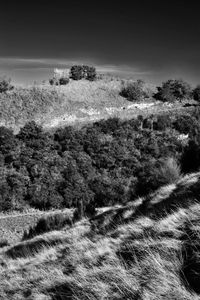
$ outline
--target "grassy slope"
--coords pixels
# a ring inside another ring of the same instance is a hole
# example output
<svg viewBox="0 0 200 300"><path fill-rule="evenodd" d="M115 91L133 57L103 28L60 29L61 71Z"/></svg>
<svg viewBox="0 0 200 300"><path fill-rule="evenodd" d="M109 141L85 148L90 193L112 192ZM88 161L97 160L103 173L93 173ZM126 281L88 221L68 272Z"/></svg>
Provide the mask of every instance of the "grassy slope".
<svg viewBox="0 0 200 300"><path fill-rule="evenodd" d="M40 218L44 216L53 215L60 212L69 214L70 215L72 214L72 210L69 209L59 210L41 211L39 210L33 209L26 212L20 213L18 212L10 214L3 214L3 212L0 216L0 241L5 238L10 245L20 241L23 235L24 231L28 231L30 227L32 227L37 223Z"/></svg>
<svg viewBox="0 0 200 300"><path fill-rule="evenodd" d="M16 89L5 94L0 94L0 125L11 127L17 132L27 121L34 120L48 129L68 124L79 124L113 116L117 116L121 118L132 118L139 114L148 114L171 110L176 111L180 111L180 104L171 107L165 104L157 103L150 107L137 107L132 103L128 101L119 95L122 83L121 79L107 79L109 78L92 82L84 80L78 81L71 81L68 85L59 87L43 86L31 87L26 89L20 88ZM155 87L149 87L147 84L147 88L155 89ZM150 99L147 101L151 102L154 100Z"/></svg>
<svg viewBox="0 0 200 300"><path fill-rule="evenodd" d="M0 299L7 299L88 299L176 299L200 299L200 290L199 286L200 266L199 252L200 248L200 172L183 177L178 183L166 186L146 198L138 200L123 207L111 208L90 220L86 219L78 222L70 229L65 229L44 234L2 250L0 257Z"/></svg>

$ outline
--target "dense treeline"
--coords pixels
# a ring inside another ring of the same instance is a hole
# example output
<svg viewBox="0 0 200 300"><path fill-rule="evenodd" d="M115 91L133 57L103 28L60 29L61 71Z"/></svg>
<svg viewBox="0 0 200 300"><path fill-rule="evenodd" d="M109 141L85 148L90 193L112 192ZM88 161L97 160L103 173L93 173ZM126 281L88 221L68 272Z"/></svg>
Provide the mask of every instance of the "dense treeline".
<svg viewBox="0 0 200 300"><path fill-rule="evenodd" d="M173 117L166 116L151 116L145 120L141 115L136 119L125 121L114 118L97 122L78 130L70 126L58 129L52 134L43 131L41 127L32 122L26 124L16 136L11 130L0 126L0 210L18 209L22 210L26 207L33 207L41 209L72 207L77 207L81 213L92 212L93 208L131 201L139 195L143 195L153 191L163 184L172 182L179 178L181 172L195 171L200 165L200 141L199 112L192 114ZM188 140L183 140L179 138L181 134L189 134Z"/></svg>

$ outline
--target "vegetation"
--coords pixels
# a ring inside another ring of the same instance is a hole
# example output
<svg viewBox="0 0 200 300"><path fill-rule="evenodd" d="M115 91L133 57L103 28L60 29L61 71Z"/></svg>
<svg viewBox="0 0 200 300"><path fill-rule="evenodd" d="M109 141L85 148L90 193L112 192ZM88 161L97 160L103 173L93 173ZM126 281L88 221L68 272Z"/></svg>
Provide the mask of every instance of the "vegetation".
<svg viewBox="0 0 200 300"><path fill-rule="evenodd" d="M65 85L69 83L69 79L68 77L54 78L56 77L52 78L49 80L50 85L57 85L55 86L61 85Z"/></svg>
<svg viewBox="0 0 200 300"><path fill-rule="evenodd" d="M13 89L15 87L11 85L11 79L8 79L4 77L3 77L1 78L0 79L0 93L4 93Z"/></svg>
<svg viewBox="0 0 200 300"><path fill-rule="evenodd" d="M161 186L178 180L181 172L188 172L187 161L195 161L190 163L191 170L195 172L200 164L200 159L197 159L200 147L198 113L192 116L184 115L171 118L166 116L150 116L152 126L147 126L150 117L123 121L117 118L99 121L79 129L69 126L57 129L53 134L43 131L42 127L38 125L33 121L22 127L17 135L13 134L12 130L2 127L0 128L1 180L1 189L0 207L1 211L20 210L29 207L45 210L52 208L77 208L79 216L83 216L95 211L94 208L124 203L154 191ZM179 139L179 134L188 134L187 141ZM141 130L141 120L143 125Z"/></svg>
<svg viewBox="0 0 200 300"><path fill-rule="evenodd" d="M55 230L59 230L61 229L67 225L72 225L72 221L69 215L65 215L62 213L57 213L50 215L40 218L34 227L32 227L27 231L24 232L23 240L26 240L34 237L41 234Z"/></svg>
<svg viewBox="0 0 200 300"><path fill-rule="evenodd" d="M138 80L135 82L130 82L124 85L121 90L120 94L121 96L126 98L130 101L134 101L136 102L144 100L144 98L148 98L148 94L147 93L144 89L144 83L142 80Z"/></svg>
<svg viewBox="0 0 200 300"><path fill-rule="evenodd" d="M15 134L11 128L0 126L0 210L3 214L0 218L1 247L0 258L0 299L84 299L125 299L164 299L168 300L199 299L200 291L199 287L200 265L199 260L200 238L200 172L200 114L198 108L180 111L176 114L167 111L154 113L145 112L130 120L116 117L101 120L79 127L65 126L48 131L34 121L32 116L60 105L65 101L73 105L72 101L66 101L66 95L60 93L61 88L57 89L49 87L48 90L33 88L26 90L15 90L1 95L1 113L3 117L5 113L11 116L16 105L28 121ZM162 101L178 101L191 96L190 87L182 81L170 80L159 89ZM150 95L144 83L140 80L125 87L122 96L132 101L142 101ZM110 89L112 82L107 85L99 82L86 82L92 98L96 91L93 86L97 86L103 95L110 95L109 101L127 101L119 96L121 80L115 89ZM84 78L91 81L95 79L95 69L85 66L73 66L72 71L75 81ZM72 81L64 90L71 91L77 83ZM86 81L79 82L84 91ZM15 215L10 214L15 210Z"/></svg>
<svg viewBox="0 0 200 300"><path fill-rule="evenodd" d="M190 300L199 299L199 242L200 232L199 223L200 219L199 192L200 173L196 173L182 178L175 184L171 184L166 186L147 197L117 208L113 208L89 220L85 219L71 227L67 226L57 231L47 232L11 246L2 251L0 255L1 265L1 284L0 295L1 299L69 299L73 300L78 299L135 299L139 297L141 300L152 299L174 299L179 300L186 299Z"/></svg>
<svg viewBox="0 0 200 300"><path fill-rule="evenodd" d="M180 80L174 79L176 80L171 79L164 82L163 82L162 86L157 88L158 90L154 97L159 100L166 102L166 101L169 102L180 101L187 98L191 98L191 88L189 84L181 79Z"/></svg>
<svg viewBox="0 0 200 300"><path fill-rule="evenodd" d="M81 65L75 65L71 67L70 72L70 78L74 80L80 80L84 78L90 81L94 81L96 78L97 77L96 70L93 66Z"/></svg>
<svg viewBox="0 0 200 300"><path fill-rule="evenodd" d="M200 101L200 85L198 85L193 91L193 96L194 100L199 101Z"/></svg>

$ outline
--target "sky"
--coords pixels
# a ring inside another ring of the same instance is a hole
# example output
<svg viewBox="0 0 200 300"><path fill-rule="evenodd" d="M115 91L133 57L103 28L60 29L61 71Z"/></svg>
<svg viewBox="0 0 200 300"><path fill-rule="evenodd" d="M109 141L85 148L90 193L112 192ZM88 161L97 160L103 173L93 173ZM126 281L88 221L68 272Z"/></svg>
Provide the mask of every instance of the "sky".
<svg viewBox="0 0 200 300"><path fill-rule="evenodd" d="M154 0L126 1L114 1L110 0L92 1L87 0L55 1L45 0L25 1L21 0L16 1L2 1L0 8L0 75L10 76L15 83L28 83L50 78L53 73L53 68L60 68L69 67L74 64L85 64L94 65L99 72L111 73L123 77L127 77L135 79L141 78L152 83L159 83L170 78L182 78L194 85L200 83L200 30L198 1L192 0L188 1L178 0L161 1Z"/></svg>

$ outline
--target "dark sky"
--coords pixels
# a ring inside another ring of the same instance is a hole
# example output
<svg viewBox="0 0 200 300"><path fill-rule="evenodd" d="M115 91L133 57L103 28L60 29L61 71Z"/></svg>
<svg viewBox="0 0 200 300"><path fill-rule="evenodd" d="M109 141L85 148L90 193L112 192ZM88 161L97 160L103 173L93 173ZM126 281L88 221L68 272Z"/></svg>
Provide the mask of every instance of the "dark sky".
<svg viewBox="0 0 200 300"><path fill-rule="evenodd" d="M75 63L86 63L95 65L101 70L133 76L135 78L143 78L151 82L160 82L170 77L177 78L182 78L194 84L200 83L200 29L198 1L185 1L181 0L165 1L150 0L130 1L86 1L70 0L48 1L44 0L36 1L4 1L0 6L0 74L7 74L13 77L18 82L49 77L53 67L61 67Z"/></svg>

